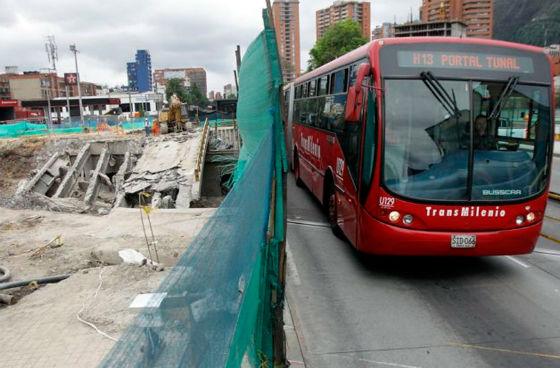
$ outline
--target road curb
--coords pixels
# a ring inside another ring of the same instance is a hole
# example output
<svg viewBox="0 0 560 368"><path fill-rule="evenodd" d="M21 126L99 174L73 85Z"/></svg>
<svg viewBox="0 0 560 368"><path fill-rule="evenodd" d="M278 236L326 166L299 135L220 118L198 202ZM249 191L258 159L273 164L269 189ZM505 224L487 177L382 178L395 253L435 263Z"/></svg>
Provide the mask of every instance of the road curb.
<svg viewBox="0 0 560 368"><path fill-rule="evenodd" d="M306 366L303 357L302 349L297 333L295 325L293 321L292 312L289 305L287 295L286 297L284 307L284 330L286 341L286 359L290 367L300 367L305 368Z"/></svg>

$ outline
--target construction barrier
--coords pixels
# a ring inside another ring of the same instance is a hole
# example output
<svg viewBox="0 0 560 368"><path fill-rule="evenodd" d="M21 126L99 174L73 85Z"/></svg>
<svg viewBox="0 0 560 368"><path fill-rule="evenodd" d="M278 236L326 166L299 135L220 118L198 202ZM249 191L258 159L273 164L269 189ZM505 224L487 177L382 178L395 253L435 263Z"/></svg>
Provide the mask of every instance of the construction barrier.
<svg viewBox="0 0 560 368"><path fill-rule="evenodd" d="M238 124L243 141L233 187L222 204L187 249L156 291L149 297L150 303L142 310L103 361L101 367L271 367L282 364L283 354L282 315L284 295L283 283L285 226L284 197L286 160L280 114L280 98L281 76L275 35L266 12L263 13L265 29L249 47L243 59L239 76Z"/></svg>
<svg viewBox="0 0 560 368"><path fill-rule="evenodd" d="M60 124L54 124L50 127L46 124L34 123L24 120L8 124L0 124L0 138L15 138L29 136L33 136L53 134L73 134L86 132L105 131L121 128L125 131L138 130L143 130L145 125L145 118L135 118L124 120L120 120L116 118L99 117L85 119L83 124L79 121L64 122ZM154 117L148 117L149 124L153 121Z"/></svg>

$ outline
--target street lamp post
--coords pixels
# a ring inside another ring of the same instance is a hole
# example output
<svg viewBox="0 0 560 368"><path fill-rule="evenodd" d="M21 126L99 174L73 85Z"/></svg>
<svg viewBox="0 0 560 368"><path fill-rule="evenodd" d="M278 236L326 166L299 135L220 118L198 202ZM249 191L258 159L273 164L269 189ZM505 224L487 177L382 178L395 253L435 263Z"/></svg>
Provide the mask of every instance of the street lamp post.
<svg viewBox="0 0 560 368"><path fill-rule="evenodd" d="M81 124L84 125L83 107L80 80L80 75L78 69L77 53L79 52L77 49L75 44L71 44L73 45L70 45L70 51L74 53L75 62L75 66L77 79L77 85L79 101L80 117Z"/></svg>

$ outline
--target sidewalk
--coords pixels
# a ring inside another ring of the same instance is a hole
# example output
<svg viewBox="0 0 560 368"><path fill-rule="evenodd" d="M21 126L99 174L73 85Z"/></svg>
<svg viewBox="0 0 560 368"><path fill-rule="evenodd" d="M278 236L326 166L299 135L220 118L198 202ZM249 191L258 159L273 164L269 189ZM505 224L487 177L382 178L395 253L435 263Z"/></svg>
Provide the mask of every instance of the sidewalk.
<svg viewBox="0 0 560 368"><path fill-rule="evenodd" d="M294 324L290 307L286 297L284 309L284 329L286 340L286 358L290 366L290 367L305 368L305 365L299 341Z"/></svg>

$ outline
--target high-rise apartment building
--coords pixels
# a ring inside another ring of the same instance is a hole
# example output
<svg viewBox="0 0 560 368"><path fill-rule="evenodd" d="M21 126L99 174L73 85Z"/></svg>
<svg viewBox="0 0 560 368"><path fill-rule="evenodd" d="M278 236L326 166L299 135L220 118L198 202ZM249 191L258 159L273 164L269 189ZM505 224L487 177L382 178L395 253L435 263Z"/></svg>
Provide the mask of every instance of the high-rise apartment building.
<svg viewBox="0 0 560 368"><path fill-rule="evenodd" d="M195 84L203 95L207 96L207 78L205 69L200 67L194 68L174 68L156 69L153 74L155 86L166 86L168 79L181 79L185 87L191 87Z"/></svg>
<svg viewBox="0 0 560 368"><path fill-rule="evenodd" d="M328 27L340 21L348 19L354 20L360 24L363 36L370 40L371 34L371 17L370 2L348 1L335 1L330 7L316 11L316 33L317 39L321 38L324 34Z"/></svg>
<svg viewBox="0 0 560 368"><path fill-rule="evenodd" d="M128 61L127 66L128 90L132 91L136 91L138 90L137 79L137 66L136 62L129 62Z"/></svg>
<svg viewBox="0 0 560 368"><path fill-rule="evenodd" d="M152 82L152 72L151 57L148 50L137 50L134 62L127 63L128 86L130 90L141 92L147 92L152 90L153 83Z"/></svg>
<svg viewBox="0 0 560 368"><path fill-rule="evenodd" d="M467 24L467 37L492 38L493 34L493 0L423 0L421 8L421 18L422 22L450 21L459 21Z"/></svg>
<svg viewBox="0 0 560 368"><path fill-rule="evenodd" d="M301 66L300 57L300 38L299 15L299 0L274 0L272 9L277 40L282 66L284 80L289 82L296 78L300 75Z"/></svg>

